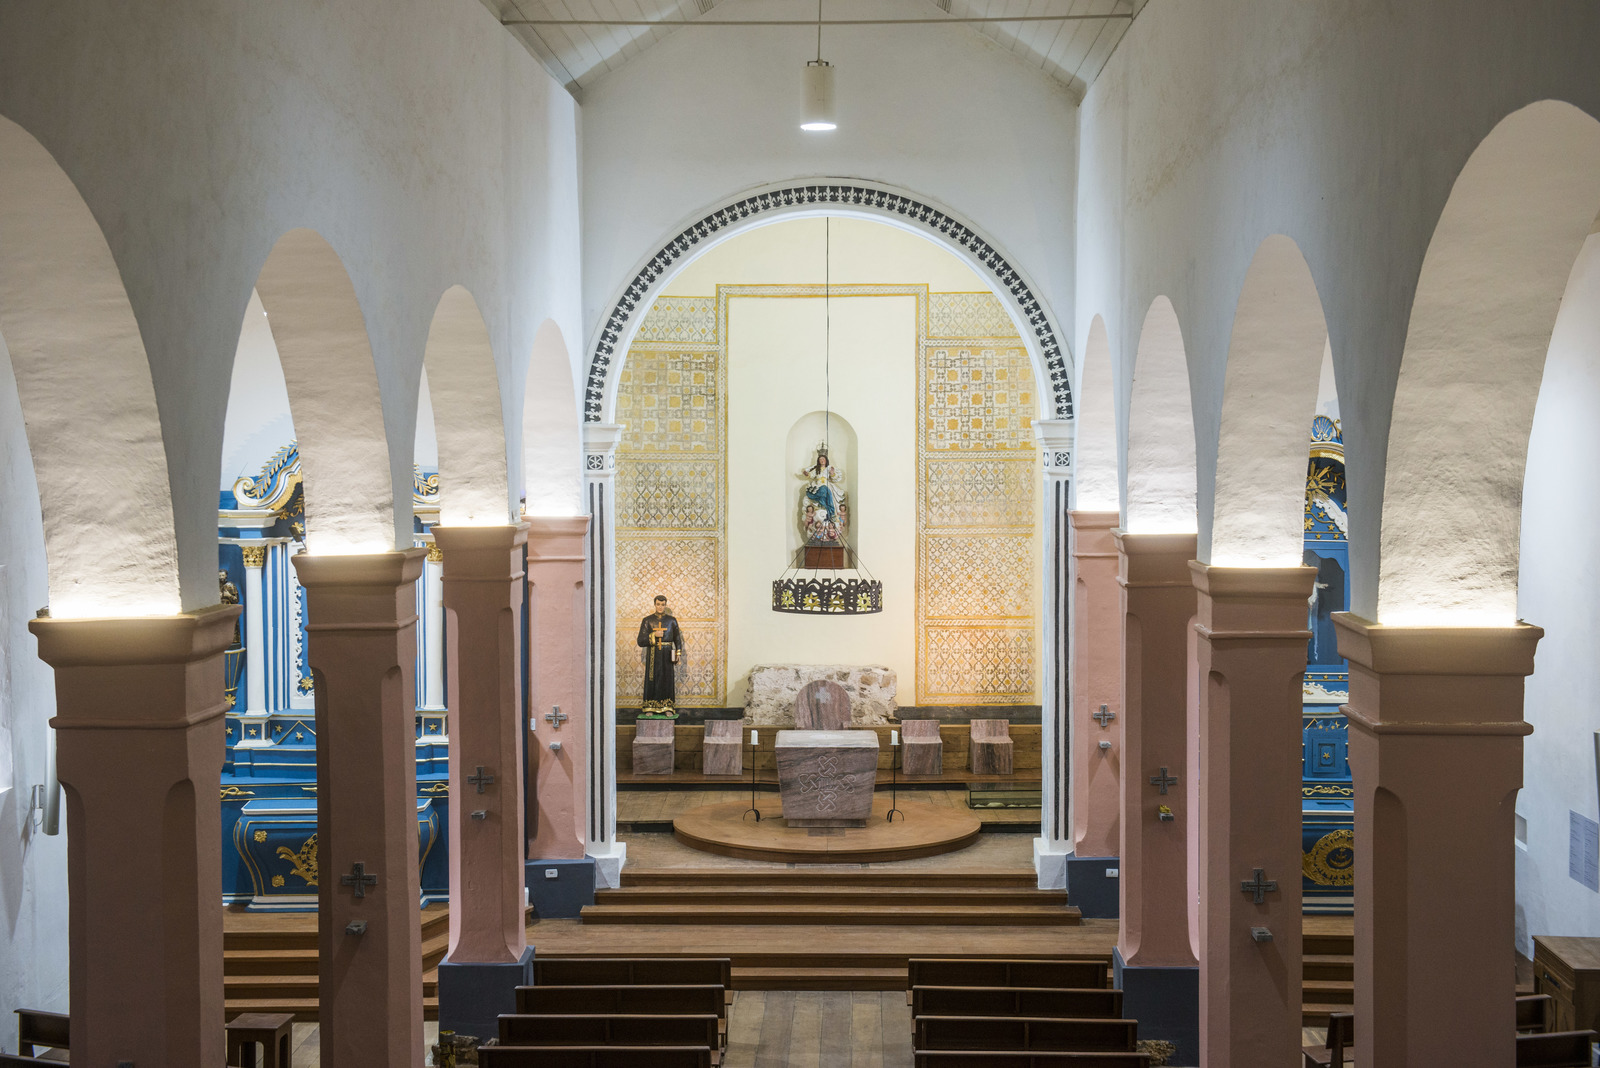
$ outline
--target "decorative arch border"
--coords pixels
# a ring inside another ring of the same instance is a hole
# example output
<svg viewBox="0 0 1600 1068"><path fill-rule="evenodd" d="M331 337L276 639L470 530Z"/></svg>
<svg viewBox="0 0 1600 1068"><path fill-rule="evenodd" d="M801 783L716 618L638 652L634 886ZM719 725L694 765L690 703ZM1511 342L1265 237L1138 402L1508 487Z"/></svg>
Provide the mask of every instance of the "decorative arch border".
<svg viewBox="0 0 1600 1068"><path fill-rule="evenodd" d="M1013 314L1032 331L1031 342L1049 382L1052 407L1050 418L1067 419L1074 417L1069 362L1053 320L1021 271L1008 260L994 243L948 211L899 192L865 183L844 181L782 185L747 195L713 211L674 236L644 263L616 300L593 346L585 387L584 422L603 423L613 365L635 315L648 308L655 294L673 272L674 266L717 235L765 216L773 217L836 205L865 214L904 220L910 227L964 252L967 260L987 273L1000 292L1008 297Z"/></svg>

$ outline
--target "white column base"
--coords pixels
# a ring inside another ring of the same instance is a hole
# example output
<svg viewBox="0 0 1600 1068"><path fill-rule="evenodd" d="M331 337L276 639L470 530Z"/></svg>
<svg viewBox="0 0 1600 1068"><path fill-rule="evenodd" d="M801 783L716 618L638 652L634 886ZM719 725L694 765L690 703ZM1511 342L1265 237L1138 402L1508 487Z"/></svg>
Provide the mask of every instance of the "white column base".
<svg viewBox="0 0 1600 1068"><path fill-rule="evenodd" d="M1038 889L1065 889L1067 885L1067 860L1074 855L1064 842L1053 842L1045 838L1041 837L1033 839L1033 863L1037 878Z"/></svg>
<svg viewBox="0 0 1600 1068"><path fill-rule="evenodd" d="M587 856L594 861L596 868L595 884L597 889L620 889L620 876L626 857L626 842L614 841L603 849L593 843Z"/></svg>

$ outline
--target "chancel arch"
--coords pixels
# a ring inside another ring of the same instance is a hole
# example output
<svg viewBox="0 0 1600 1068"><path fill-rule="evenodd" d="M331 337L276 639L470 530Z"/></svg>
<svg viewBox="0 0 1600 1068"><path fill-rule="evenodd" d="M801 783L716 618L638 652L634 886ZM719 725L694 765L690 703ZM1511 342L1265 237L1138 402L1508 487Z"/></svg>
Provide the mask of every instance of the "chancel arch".
<svg viewBox="0 0 1600 1068"><path fill-rule="evenodd" d="M1130 532L1142 534L1192 533L1197 531L1195 441L1187 358L1181 326L1170 299L1160 295L1151 303L1141 327L1133 369L1127 426L1126 492L1123 504L1123 527Z"/></svg>
<svg viewBox="0 0 1600 1068"><path fill-rule="evenodd" d="M1378 622L1389 625L1508 626L1515 621L1521 496L1528 439L1551 333L1570 272L1600 207L1600 121L1568 103L1541 100L1505 117L1483 140L1460 171L1434 231L1417 281L1389 430L1381 541ZM1457 518L1465 500L1475 501L1472 537L1462 537Z"/></svg>
<svg viewBox="0 0 1600 1068"><path fill-rule="evenodd" d="M104 234L73 183L40 142L14 122L0 117L0 334L8 351L25 421L42 507L50 582L49 610L53 617L127 617L178 613L185 602L198 606L215 603L214 590L180 596L176 537L162 430L141 333Z"/></svg>
<svg viewBox="0 0 1600 1068"><path fill-rule="evenodd" d="M424 360L437 445L440 488L440 523L449 526L502 525L512 512L507 479L508 462L501 401L488 329L474 298L466 288L455 284L442 295L430 326Z"/></svg>

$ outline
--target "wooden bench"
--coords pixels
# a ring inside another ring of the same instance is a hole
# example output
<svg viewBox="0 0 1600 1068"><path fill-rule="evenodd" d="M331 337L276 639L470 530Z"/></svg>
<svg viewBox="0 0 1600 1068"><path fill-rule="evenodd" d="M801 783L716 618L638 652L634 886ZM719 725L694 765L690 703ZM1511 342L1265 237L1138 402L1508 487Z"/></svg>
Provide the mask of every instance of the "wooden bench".
<svg viewBox="0 0 1600 1068"><path fill-rule="evenodd" d="M1516 1028L1518 1032L1531 1033L1544 1033L1549 1031L1553 1014L1553 998L1546 994L1522 995L1516 998Z"/></svg>
<svg viewBox="0 0 1600 1068"><path fill-rule="evenodd" d="M636 724L636 731L632 747L632 772L637 775L654 774L669 774L674 770L675 724L673 720L639 719Z"/></svg>
<svg viewBox="0 0 1600 1068"><path fill-rule="evenodd" d="M719 1060L721 1041L717 1017L713 1014L686 1015L636 1014L611 1015L573 1014L569 1015L503 1015L499 1017L499 1044L505 1046L673 1046L677 1047L704 1046L713 1052L713 1064Z"/></svg>
<svg viewBox="0 0 1600 1068"><path fill-rule="evenodd" d="M943 747L939 721L932 719L909 719L902 722L901 729L903 750L902 761L902 772L909 777L936 777L942 775Z"/></svg>
<svg viewBox="0 0 1600 1068"><path fill-rule="evenodd" d="M913 958L908 961L907 1001L912 1004L912 990L919 986L998 987L1063 989L1087 989L1108 987L1106 962L1091 960L941 958Z"/></svg>
<svg viewBox="0 0 1600 1068"><path fill-rule="evenodd" d="M1058 1019L1023 1017L923 1016L915 1018L915 1050L1114 1052L1136 1052L1137 1021L1102 1019Z"/></svg>
<svg viewBox="0 0 1600 1068"><path fill-rule="evenodd" d="M30 1058L37 1052L35 1047L68 1051L69 1047L70 1029L70 1015L27 1009L17 1009L18 1053Z"/></svg>
<svg viewBox="0 0 1600 1068"><path fill-rule="evenodd" d="M67 1062L40 1059L31 1056L13 1055L0 1053L0 1068L30 1068L30 1066L52 1066L52 1068L59 1068Z"/></svg>
<svg viewBox="0 0 1600 1068"><path fill-rule="evenodd" d="M1015 1016L1041 1018L1100 1018L1121 1019L1123 991L1103 988L1020 988L956 986L919 986L912 989L913 1017L973 1015L991 1017Z"/></svg>
<svg viewBox="0 0 1600 1068"><path fill-rule="evenodd" d="M1013 771L1013 742L1009 735L1009 721L1005 719L972 719L970 725L969 770L975 774L1011 775Z"/></svg>
<svg viewBox="0 0 1600 1068"><path fill-rule="evenodd" d="M521 986L516 989L516 1014L521 1015L715 1015L722 1021L727 1017L722 985L695 984L691 985L621 985Z"/></svg>
<svg viewBox="0 0 1600 1068"><path fill-rule="evenodd" d="M704 736L702 742L702 771L704 775L740 776L743 772L743 720L706 720L704 728Z"/></svg>
<svg viewBox="0 0 1600 1068"><path fill-rule="evenodd" d="M533 962L534 986L720 985L727 989L731 984L731 960L727 958L703 957L610 957L536 957Z"/></svg>
<svg viewBox="0 0 1600 1068"><path fill-rule="evenodd" d="M1591 1030L1517 1035L1516 1068L1586 1068L1593 1064L1593 1044L1598 1036Z"/></svg>
<svg viewBox="0 0 1600 1068"><path fill-rule="evenodd" d="M1058 1051L1028 1052L923 1050L915 1053L915 1068L1058 1068L1150 1068L1149 1054L1135 1052L1064 1052Z"/></svg>
<svg viewBox="0 0 1600 1068"><path fill-rule="evenodd" d="M711 1053L703 1047L633 1046L521 1047L499 1046L485 1046L478 1049L478 1062L481 1068L642 1068L711 1068Z"/></svg>
<svg viewBox="0 0 1600 1068"><path fill-rule="evenodd" d="M1325 1044L1321 1047L1308 1045L1303 1047L1303 1068L1343 1068L1347 1050L1354 1044L1353 1013L1330 1013Z"/></svg>

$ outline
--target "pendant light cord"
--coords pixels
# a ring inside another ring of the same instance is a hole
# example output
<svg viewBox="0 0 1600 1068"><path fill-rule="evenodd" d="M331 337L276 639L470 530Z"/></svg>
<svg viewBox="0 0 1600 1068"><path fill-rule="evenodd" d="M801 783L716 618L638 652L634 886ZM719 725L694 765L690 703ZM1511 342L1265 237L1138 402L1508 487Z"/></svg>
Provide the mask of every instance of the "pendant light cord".
<svg viewBox="0 0 1600 1068"><path fill-rule="evenodd" d="M821 53L820 49L822 32L822 18L823 12L822 8L823 0L818 0L817 35L817 62L821 64Z"/></svg>
<svg viewBox="0 0 1600 1068"><path fill-rule="evenodd" d="M831 217L825 217L825 430L824 445L831 449ZM831 451L829 457L831 464Z"/></svg>

